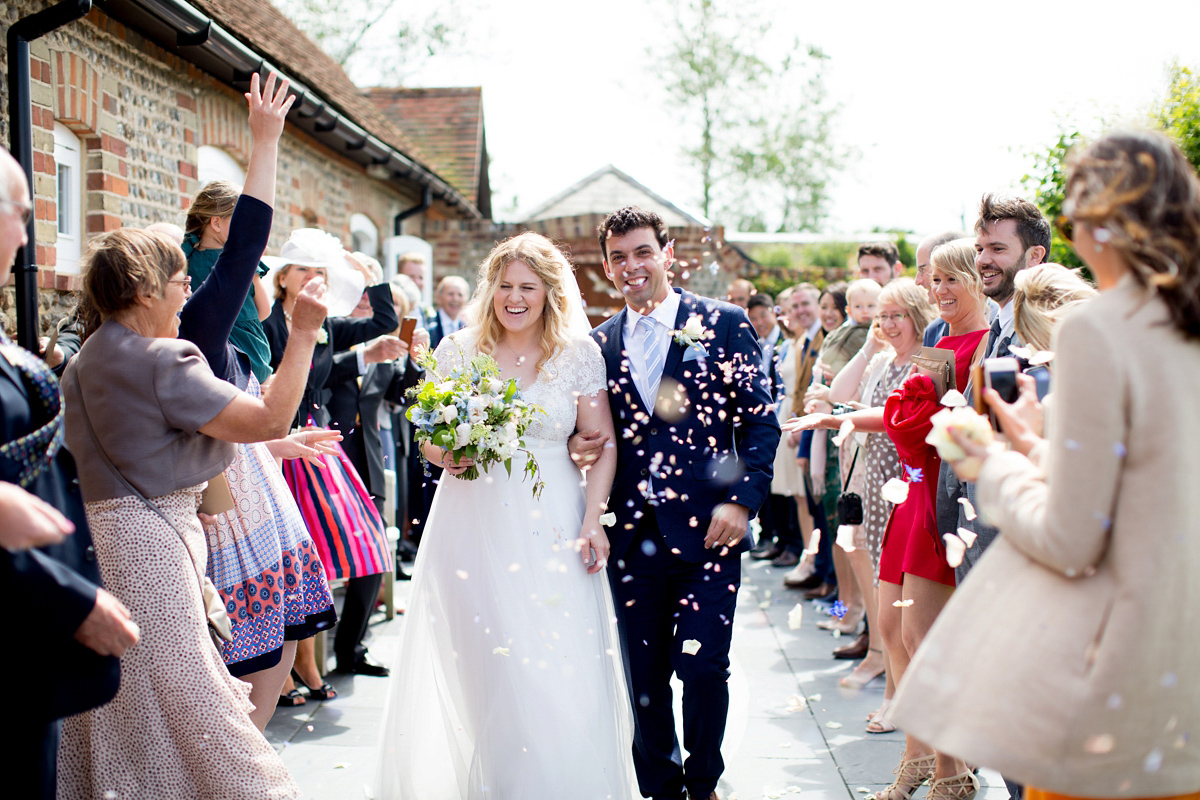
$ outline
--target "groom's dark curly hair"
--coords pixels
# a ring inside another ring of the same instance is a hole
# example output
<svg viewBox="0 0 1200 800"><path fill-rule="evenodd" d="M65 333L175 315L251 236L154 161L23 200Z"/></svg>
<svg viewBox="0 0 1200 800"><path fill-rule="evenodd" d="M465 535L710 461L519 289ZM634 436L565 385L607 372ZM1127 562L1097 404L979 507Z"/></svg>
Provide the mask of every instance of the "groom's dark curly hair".
<svg viewBox="0 0 1200 800"><path fill-rule="evenodd" d="M660 246L665 247L668 241L668 230L666 225L658 214L630 205L617 210L604 219L598 227L597 232L604 260L607 261L607 241L609 237L620 236L641 228L648 228L653 231Z"/></svg>

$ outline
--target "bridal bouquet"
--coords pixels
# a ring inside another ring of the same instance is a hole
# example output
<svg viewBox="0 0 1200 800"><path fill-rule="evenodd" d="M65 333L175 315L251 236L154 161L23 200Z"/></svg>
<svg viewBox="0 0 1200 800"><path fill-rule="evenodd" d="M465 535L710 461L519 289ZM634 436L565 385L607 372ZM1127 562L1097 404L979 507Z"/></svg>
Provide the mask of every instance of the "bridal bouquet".
<svg viewBox="0 0 1200 800"><path fill-rule="evenodd" d="M473 480L495 463L502 463L511 477L513 457L520 451L527 455L524 467L525 477L533 479L533 496L539 497L544 485L536 459L526 448L522 438L539 408L524 401L515 379L502 380L497 362L489 355L480 354L443 376L432 352L427 351L419 360L429 377L408 393L416 400L406 413L415 428L415 438L418 443L428 442L449 451L452 459L472 458L475 464L459 475L462 479Z"/></svg>

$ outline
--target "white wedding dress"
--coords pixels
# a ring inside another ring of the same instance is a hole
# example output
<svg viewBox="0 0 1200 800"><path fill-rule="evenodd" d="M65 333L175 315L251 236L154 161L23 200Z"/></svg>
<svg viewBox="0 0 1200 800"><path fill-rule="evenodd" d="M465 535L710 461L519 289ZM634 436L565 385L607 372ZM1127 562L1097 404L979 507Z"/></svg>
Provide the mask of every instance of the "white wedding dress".
<svg viewBox="0 0 1200 800"><path fill-rule="evenodd" d="M443 474L418 554L397 667L392 670L375 800L576 800L627 799L635 795L631 750L631 719L609 587L604 572L588 575L574 544L580 532L585 501L581 475L568 456L567 441L576 424L576 397L606 390L605 367L598 346L587 336L576 338L545 365L535 384L522 390L526 400L543 408L524 437L539 465L545 486L539 500L532 497L532 482L523 479L523 456L514 460L511 479L500 464L471 482ZM475 355L473 328L444 339L435 352L441 369L450 369Z"/></svg>

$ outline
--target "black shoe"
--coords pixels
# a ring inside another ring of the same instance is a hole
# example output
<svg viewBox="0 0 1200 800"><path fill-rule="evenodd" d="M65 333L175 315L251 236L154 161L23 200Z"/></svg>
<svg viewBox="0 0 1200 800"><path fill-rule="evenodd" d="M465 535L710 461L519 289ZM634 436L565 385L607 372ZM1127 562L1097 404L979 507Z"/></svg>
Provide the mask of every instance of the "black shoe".
<svg viewBox="0 0 1200 800"><path fill-rule="evenodd" d="M765 537L759 540L755 547L750 550L751 557L755 557L768 551L774 546L774 539Z"/></svg>
<svg viewBox="0 0 1200 800"><path fill-rule="evenodd" d="M398 559L396 563L395 578L396 580L405 581L411 581L412 575L404 569Z"/></svg>
<svg viewBox="0 0 1200 800"><path fill-rule="evenodd" d="M793 551L785 549L783 552L771 561L771 566L776 567L795 567L799 562L800 558L798 554Z"/></svg>
<svg viewBox="0 0 1200 800"><path fill-rule="evenodd" d="M336 670L338 673L347 674L354 674L378 677L388 677L391 671L385 666L375 663L366 656L363 656L351 665L347 667L339 663Z"/></svg>
<svg viewBox="0 0 1200 800"><path fill-rule="evenodd" d="M751 551L751 558L758 560L772 560L778 557L784 552L784 548L781 544L773 543L769 548L764 551L759 552Z"/></svg>
<svg viewBox="0 0 1200 800"><path fill-rule="evenodd" d="M417 546L409 540L401 540L398 549L398 555L402 561L410 562L415 559L417 552Z"/></svg>

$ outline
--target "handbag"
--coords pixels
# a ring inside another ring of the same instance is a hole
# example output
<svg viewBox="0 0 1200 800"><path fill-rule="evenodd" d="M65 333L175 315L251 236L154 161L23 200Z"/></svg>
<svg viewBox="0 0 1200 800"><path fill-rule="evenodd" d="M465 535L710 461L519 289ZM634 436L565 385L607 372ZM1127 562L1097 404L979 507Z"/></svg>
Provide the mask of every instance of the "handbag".
<svg viewBox="0 0 1200 800"><path fill-rule="evenodd" d="M207 575L202 575L196 570L202 601L206 613L208 631L218 652L222 652L224 644L233 641L231 624L223 601L216 586ZM130 493L136 497L163 520L179 537L191 560L190 550L182 533L157 505L144 496L114 465L101 444L90 421L79 383L78 378L75 383L75 389L89 434L95 446L109 469Z"/></svg>
<svg viewBox="0 0 1200 800"><path fill-rule="evenodd" d="M855 449L855 454L843 486L843 491L839 496L836 503L839 525L861 525L865 519L861 497L857 493L846 491L856 465L861 447Z"/></svg>

